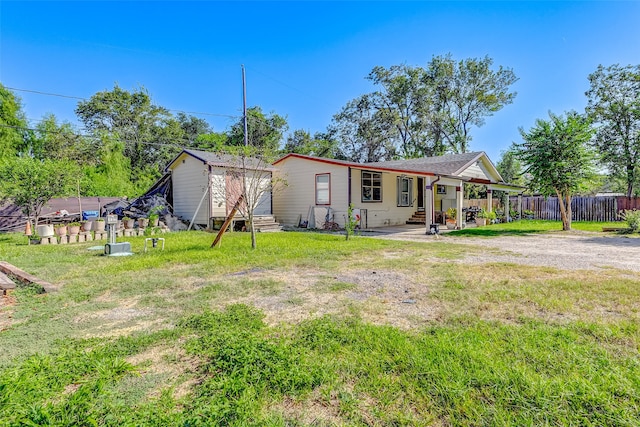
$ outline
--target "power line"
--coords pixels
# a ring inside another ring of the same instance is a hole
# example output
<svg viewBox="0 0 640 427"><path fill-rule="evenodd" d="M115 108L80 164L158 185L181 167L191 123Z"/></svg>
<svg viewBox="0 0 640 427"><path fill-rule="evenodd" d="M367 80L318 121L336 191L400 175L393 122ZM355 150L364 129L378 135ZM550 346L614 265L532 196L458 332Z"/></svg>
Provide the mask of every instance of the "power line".
<svg viewBox="0 0 640 427"><path fill-rule="evenodd" d="M17 88L5 86L5 88L10 90L35 94L49 96L85 101L88 99L81 97L54 93L34 90ZM215 113L201 112L187 111L175 109L165 109L168 111L187 114L207 116L231 118L235 119L243 116L235 115L223 114Z"/></svg>

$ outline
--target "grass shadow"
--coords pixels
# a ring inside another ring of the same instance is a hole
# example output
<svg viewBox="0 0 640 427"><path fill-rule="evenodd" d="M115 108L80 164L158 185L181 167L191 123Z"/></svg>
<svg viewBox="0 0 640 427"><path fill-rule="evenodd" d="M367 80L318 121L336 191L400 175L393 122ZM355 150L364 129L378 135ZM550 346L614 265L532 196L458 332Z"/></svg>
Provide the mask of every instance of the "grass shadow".
<svg viewBox="0 0 640 427"><path fill-rule="evenodd" d="M457 236L487 237L508 236L513 235L517 236L549 232L549 229L501 229L489 227L483 227L479 228L472 228L450 231L446 235Z"/></svg>

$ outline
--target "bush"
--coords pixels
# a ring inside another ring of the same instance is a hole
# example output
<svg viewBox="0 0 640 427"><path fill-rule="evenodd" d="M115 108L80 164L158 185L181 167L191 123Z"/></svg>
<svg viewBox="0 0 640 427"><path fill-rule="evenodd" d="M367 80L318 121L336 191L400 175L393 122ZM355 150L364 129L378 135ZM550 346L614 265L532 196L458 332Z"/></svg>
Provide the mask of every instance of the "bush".
<svg viewBox="0 0 640 427"><path fill-rule="evenodd" d="M640 228L640 211L634 209L632 210L625 210L620 213L619 217L626 222L631 232L637 232Z"/></svg>

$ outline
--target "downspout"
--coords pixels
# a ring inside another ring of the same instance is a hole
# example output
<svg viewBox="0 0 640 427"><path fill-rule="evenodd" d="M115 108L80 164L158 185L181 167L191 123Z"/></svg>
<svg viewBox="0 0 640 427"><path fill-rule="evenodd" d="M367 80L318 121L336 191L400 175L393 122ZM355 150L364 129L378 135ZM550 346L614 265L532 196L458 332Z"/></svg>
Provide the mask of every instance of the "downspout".
<svg viewBox="0 0 640 427"><path fill-rule="evenodd" d="M211 218L213 215L213 206L214 202L213 198L212 179L213 181L212 172L212 166L208 164L208 177L207 181L208 186L207 189L209 198L208 215L208 222L210 222ZM206 224L210 227L213 228L211 224Z"/></svg>
<svg viewBox="0 0 640 427"><path fill-rule="evenodd" d="M350 206L352 202L352 196L351 191L352 181L351 183L352 177L352 171L351 167L348 167L348 206Z"/></svg>
<svg viewBox="0 0 640 427"><path fill-rule="evenodd" d="M441 175L437 175L437 179L433 181L430 183L431 191L431 224L434 224L435 222L435 184L441 179Z"/></svg>

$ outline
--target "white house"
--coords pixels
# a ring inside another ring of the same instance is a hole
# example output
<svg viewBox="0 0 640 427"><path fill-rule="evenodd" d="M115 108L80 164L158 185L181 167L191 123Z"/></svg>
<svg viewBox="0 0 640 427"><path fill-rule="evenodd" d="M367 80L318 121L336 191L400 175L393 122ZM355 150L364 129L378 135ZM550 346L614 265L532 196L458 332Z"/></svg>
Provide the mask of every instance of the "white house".
<svg viewBox="0 0 640 427"><path fill-rule="evenodd" d="M493 164L484 152L474 152L433 157L370 163L359 163L294 154L288 154L274 163L276 174L287 182L286 189L273 195L273 212L280 224L297 225L299 221L328 212L333 213L333 221L344 227L348 207L351 203L360 212L363 227L377 227L403 224L417 212L422 212L428 223L439 222L444 211L451 207L457 208L457 226L462 227L464 185L468 183L487 185L489 199L494 189L521 192L522 188L505 183Z"/></svg>
<svg viewBox="0 0 640 427"><path fill-rule="evenodd" d="M260 188L261 197L257 201L254 216L272 215L272 205L270 188L272 169L270 165L264 165L258 160L189 149L185 149L174 158L165 169L171 174L172 186L173 214L177 216L203 226L212 228L212 218L224 218L229 214L241 193L242 179L246 177L245 185L254 186L254 190Z"/></svg>

